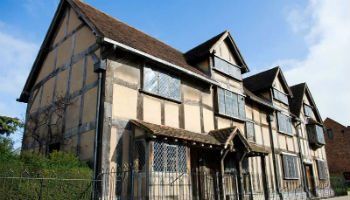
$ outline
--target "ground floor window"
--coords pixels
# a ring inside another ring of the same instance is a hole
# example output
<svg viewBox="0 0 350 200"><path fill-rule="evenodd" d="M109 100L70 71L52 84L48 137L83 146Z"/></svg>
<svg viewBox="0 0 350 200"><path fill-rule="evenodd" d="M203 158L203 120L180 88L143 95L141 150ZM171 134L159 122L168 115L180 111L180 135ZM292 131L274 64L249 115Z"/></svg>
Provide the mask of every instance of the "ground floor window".
<svg viewBox="0 0 350 200"><path fill-rule="evenodd" d="M186 151L186 147L182 145L174 145L155 141L153 147L153 171L160 172L180 172L184 173L187 172L187 167L186 163L187 159Z"/></svg>
<svg viewBox="0 0 350 200"><path fill-rule="evenodd" d="M327 175L326 162L321 160L317 160L317 164L318 174L320 180L324 180L327 179Z"/></svg>
<svg viewBox="0 0 350 200"><path fill-rule="evenodd" d="M297 156L291 155L282 154L284 177L284 179L299 179L299 176L297 166Z"/></svg>

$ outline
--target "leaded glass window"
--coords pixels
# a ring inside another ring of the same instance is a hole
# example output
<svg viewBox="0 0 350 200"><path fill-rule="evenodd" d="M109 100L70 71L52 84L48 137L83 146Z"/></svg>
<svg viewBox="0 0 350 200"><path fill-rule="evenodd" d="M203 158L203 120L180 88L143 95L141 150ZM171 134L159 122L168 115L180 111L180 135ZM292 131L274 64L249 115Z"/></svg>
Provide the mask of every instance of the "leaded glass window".
<svg viewBox="0 0 350 200"><path fill-rule="evenodd" d="M246 124L246 137L249 141L250 140L254 141L255 139L255 132L254 123L249 121L247 121Z"/></svg>
<svg viewBox="0 0 350 200"><path fill-rule="evenodd" d="M186 162L187 158L186 151L186 147L182 145L172 145L165 143L161 143L157 141L155 141L153 147L153 171L160 172L180 172L184 173L187 172L187 167Z"/></svg>
<svg viewBox="0 0 350 200"><path fill-rule="evenodd" d="M241 69L237 66L230 63L222 59L215 56L214 59L214 68L225 74L226 74L238 80L242 80Z"/></svg>
<svg viewBox="0 0 350 200"><path fill-rule="evenodd" d="M299 177L297 165L297 157L293 155L290 155L282 154L283 164L284 178L287 179L299 179Z"/></svg>
<svg viewBox="0 0 350 200"><path fill-rule="evenodd" d="M318 174L319 179L322 180L327 179L327 171L326 162L321 160L317 160L317 164Z"/></svg>
<svg viewBox="0 0 350 200"><path fill-rule="evenodd" d="M144 67L143 90L147 91L148 92L164 97L180 101L181 99L181 91L180 89L181 83L180 79L177 78L168 74L155 70L148 67Z"/></svg>
<svg viewBox="0 0 350 200"><path fill-rule="evenodd" d="M274 88L273 91L274 98L279 101L283 103L288 105L288 98L286 94Z"/></svg>
<svg viewBox="0 0 350 200"><path fill-rule="evenodd" d="M321 144L325 144L324 134L324 130L322 126L318 125L316 125L316 132L317 142Z"/></svg>
<svg viewBox="0 0 350 200"><path fill-rule="evenodd" d="M304 110L305 116L310 117L314 117L314 113L312 107L306 104L304 104Z"/></svg>
<svg viewBox="0 0 350 200"><path fill-rule="evenodd" d="M243 119L245 118L245 104L244 97L242 96L227 90L220 88L219 87L217 91L218 105L218 109L219 113L228 116Z"/></svg>
<svg viewBox="0 0 350 200"><path fill-rule="evenodd" d="M290 117L286 115L281 113L282 112L277 112L278 128L279 132L285 133L286 134L291 135L293 134L292 127L292 122Z"/></svg>

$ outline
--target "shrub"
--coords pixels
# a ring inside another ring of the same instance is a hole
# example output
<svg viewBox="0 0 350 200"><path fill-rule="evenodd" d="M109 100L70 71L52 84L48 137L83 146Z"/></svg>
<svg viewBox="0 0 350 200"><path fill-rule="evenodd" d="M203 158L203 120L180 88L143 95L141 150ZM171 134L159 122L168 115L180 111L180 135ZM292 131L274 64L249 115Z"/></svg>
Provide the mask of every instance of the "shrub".
<svg viewBox="0 0 350 200"><path fill-rule="evenodd" d="M335 193L335 196L338 196L347 195L347 191L348 189L346 185L346 183L343 177L339 176L332 176L331 178L330 176L331 185Z"/></svg>
<svg viewBox="0 0 350 200"><path fill-rule="evenodd" d="M84 163L80 161L74 154L62 152L53 152L47 157L31 152L23 152L21 156L7 156L5 160L2 153L0 156L0 197L6 199L39 199L40 196L44 199L90 199L91 190L92 183L91 179L92 175L92 170ZM10 177L17 177L15 178L8 178Z"/></svg>

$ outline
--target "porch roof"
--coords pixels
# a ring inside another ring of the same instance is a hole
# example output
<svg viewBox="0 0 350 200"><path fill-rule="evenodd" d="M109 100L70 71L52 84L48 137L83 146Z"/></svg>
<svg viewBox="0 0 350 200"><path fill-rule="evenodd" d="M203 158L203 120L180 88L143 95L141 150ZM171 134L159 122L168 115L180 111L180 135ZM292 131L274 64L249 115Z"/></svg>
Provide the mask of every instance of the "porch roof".
<svg viewBox="0 0 350 200"><path fill-rule="evenodd" d="M151 123L138 120L131 120L131 124L132 123L137 126L146 131L147 133L155 136L166 137L174 138L179 139L201 143L220 146L224 145L214 137L208 134L202 134L189 131L184 129L176 128L171 127L163 125L159 125Z"/></svg>
<svg viewBox="0 0 350 200"><path fill-rule="evenodd" d="M225 149L229 147L233 147L233 140L237 137L243 144L250 155L253 156L257 154L268 154L269 152L267 148L256 144L249 141L244 137L239 129L235 126L211 131L207 134L196 133L183 129L179 128L175 128L163 125L159 125L139 120L131 120L130 122L136 126L146 131L146 137L151 137L152 139L155 135L157 137L172 138L189 141L210 145L220 146Z"/></svg>

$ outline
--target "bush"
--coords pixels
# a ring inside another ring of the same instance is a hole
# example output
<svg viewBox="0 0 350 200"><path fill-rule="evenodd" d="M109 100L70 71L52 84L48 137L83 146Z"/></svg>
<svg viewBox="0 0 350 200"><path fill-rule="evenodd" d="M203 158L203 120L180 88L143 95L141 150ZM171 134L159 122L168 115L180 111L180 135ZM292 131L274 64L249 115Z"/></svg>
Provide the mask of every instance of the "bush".
<svg viewBox="0 0 350 200"><path fill-rule="evenodd" d="M36 153L26 152L19 156L13 155L7 151L1 151L0 158L0 197L6 199L38 199L42 197L41 199L90 199L92 184L91 178L92 176L92 170L84 163L80 161L74 154L62 152L54 152L46 157ZM2 155L8 155L5 157Z"/></svg>
<svg viewBox="0 0 350 200"><path fill-rule="evenodd" d="M343 177L339 176L332 176L331 178L330 176L331 185L335 193L335 196L338 196L347 195L347 191L348 189L346 185L345 179Z"/></svg>

